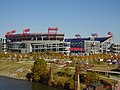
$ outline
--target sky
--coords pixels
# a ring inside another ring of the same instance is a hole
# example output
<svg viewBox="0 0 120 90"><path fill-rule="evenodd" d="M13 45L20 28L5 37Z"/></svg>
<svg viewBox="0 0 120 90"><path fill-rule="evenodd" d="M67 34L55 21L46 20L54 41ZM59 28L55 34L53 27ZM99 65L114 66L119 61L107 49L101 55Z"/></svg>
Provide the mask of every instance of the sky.
<svg viewBox="0 0 120 90"><path fill-rule="evenodd" d="M71 38L75 37L75 34L80 34L82 38L83 37L90 37L91 35L91 33L97 33L99 37L103 37L108 35L107 34L108 32L112 32L114 36L114 42L120 43L120 0L0 0L0 37L4 37L6 33L12 30L16 30L16 33L22 33L25 28L30 28L30 32L33 33L47 33L48 26L49 27L58 27L59 31L57 32L62 33L66 34L65 35L65 38Z"/></svg>

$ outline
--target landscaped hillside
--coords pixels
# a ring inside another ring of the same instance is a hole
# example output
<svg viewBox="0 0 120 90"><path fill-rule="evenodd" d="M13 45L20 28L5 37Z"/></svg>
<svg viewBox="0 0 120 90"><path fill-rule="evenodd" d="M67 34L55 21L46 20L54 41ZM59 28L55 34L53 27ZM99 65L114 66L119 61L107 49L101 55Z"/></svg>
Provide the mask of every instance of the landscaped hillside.
<svg viewBox="0 0 120 90"><path fill-rule="evenodd" d="M17 61L19 62L12 61L0 60L0 75L5 76L6 76L19 79L26 79L26 76L28 72L29 74L32 64L33 66L33 61Z"/></svg>

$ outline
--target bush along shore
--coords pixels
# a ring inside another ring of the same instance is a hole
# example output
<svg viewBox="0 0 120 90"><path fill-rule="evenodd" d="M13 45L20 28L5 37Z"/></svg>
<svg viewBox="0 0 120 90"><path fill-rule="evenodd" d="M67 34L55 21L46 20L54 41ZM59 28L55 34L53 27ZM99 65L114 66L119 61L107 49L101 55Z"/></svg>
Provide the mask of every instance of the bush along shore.
<svg viewBox="0 0 120 90"><path fill-rule="evenodd" d="M56 87L60 87L68 89L72 89L70 90L74 89L74 71L72 71L67 67L62 68L58 68L58 65L57 64L53 64L53 63L49 65L47 65L47 62L43 59L36 58L33 66L32 67L31 71L33 72L31 74L30 72L27 76L27 77L30 81L32 79L34 81L38 81L42 83L48 84L50 86ZM73 73L70 73L71 72Z"/></svg>

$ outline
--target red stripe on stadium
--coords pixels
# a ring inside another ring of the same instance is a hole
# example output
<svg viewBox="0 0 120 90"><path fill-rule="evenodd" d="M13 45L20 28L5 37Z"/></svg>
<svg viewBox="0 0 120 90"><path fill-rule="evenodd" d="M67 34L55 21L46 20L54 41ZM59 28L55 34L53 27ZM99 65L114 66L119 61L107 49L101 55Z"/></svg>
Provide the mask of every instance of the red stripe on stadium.
<svg viewBox="0 0 120 90"><path fill-rule="evenodd" d="M84 49L82 48L70 48L70 51L84 51Z"/></svg>

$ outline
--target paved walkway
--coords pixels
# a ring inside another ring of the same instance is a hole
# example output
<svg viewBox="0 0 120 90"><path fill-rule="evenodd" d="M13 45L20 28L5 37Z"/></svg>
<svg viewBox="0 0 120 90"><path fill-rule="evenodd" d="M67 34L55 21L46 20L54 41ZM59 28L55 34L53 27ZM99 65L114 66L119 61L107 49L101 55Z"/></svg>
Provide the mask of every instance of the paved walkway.
<svg viewBox="0 0 120 90"><path fill-rule="evenodd" d="M112 71L99 70L89 69L87 69L87 71L100 72L112 74L116 74L120 75L120 72Z"/></svg>
<svg viewBox="0 0 120 90"><path fill-rule="evenodd" d="M120 82L120 77L115 76L111 75L110 74L110 79L116 80Z"/></svg>

